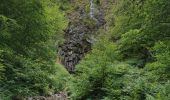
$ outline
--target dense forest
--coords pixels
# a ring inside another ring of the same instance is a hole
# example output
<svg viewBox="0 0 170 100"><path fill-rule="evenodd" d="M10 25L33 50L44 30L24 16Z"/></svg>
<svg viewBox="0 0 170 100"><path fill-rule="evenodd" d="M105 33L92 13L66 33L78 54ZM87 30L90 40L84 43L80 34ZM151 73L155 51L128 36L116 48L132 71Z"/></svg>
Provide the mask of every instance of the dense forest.
<svg viewBox="0 0 170 100"><path fill-rule="evenodd" d="M170 0L0 0L0 100L170 100Z"/></svg>

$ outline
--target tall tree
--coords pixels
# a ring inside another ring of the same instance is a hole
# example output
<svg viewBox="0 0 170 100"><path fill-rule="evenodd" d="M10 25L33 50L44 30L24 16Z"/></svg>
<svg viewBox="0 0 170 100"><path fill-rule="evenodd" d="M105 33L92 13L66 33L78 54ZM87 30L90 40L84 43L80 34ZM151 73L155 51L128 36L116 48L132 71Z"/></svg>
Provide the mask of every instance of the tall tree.
<svg viewBox="0 0 170 100"><path fill-rule="evenodd" d="M43 95L44 94L49 94L53 93L57 91L61 88L58 83L59 83L57 77L58 73L65 74L67 73L63 70L62 72L61 66L55 64L56 60L57 52L56 54L57 47L56 49L57 44L62 38L63 30L67 24L66 20L63 13L59 10L59 5L58 7L59 2L55 2L50 0L27 0L29 1L21 0L1 0L0 9L0 51L1 49L0 58L0 69L4 69L0 71L3 76L1 76L0 89L2 97L13 95L15 96L18 95L25 96L39 94Z"/></svg>

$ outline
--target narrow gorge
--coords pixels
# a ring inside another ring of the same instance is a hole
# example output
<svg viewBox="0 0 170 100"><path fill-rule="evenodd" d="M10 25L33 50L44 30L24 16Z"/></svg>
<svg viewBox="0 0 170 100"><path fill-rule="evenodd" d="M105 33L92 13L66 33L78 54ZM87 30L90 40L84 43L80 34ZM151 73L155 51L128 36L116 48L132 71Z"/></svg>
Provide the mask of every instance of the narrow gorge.
<svg viewBox="0 0 170 100"><path fill-rule="evenodd" d="M0 0L0 83L0 100L170 100L170 0Z"/></svg>

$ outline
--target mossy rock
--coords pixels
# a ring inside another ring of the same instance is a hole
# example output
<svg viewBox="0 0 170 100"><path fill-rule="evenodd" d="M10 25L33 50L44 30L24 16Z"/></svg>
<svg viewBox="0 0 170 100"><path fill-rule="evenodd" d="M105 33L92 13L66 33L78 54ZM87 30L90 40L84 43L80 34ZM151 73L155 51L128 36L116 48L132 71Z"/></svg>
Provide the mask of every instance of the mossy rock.
<svg viewBox="0 0 170 100"><path fill-rule="evenodd" d="M97 23L95 20L89 17L85 17L87 18L83 18L82 21L84 24L85 25L90 28L95 28Z"/></svg>

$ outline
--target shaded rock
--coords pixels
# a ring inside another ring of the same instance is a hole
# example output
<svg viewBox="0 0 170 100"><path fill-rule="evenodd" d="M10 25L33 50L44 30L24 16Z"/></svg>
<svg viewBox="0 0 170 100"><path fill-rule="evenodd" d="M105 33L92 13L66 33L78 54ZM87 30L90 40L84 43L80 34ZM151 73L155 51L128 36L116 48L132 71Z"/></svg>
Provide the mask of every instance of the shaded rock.
<svg viewBox="0 0 170 100"><path fill-rule="evenodd" d="M90 3L90 12L88 13L84 10L83 6L77 8L81 8L82 9L78 9L74 12L73 13L77 15L76 18L77 19L74 19L70 17L70 22L67 29L65 31L65 40L64 44L60 47L60 49L59 53L61 58L61 62L70 73L74 73L75 69L75 65L79 63L80 60L84 57L86 53L88 53L91 49L92 43L93 45L95 41L94 36L92 38L92 36L99 28L105 24L105 22L103 12L99 5L94 4L93 0L90 0L89 5ZM69 15L72 16L72 14Z"/></svg>

